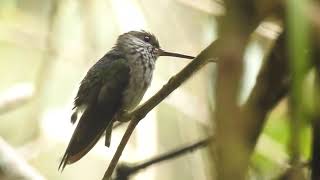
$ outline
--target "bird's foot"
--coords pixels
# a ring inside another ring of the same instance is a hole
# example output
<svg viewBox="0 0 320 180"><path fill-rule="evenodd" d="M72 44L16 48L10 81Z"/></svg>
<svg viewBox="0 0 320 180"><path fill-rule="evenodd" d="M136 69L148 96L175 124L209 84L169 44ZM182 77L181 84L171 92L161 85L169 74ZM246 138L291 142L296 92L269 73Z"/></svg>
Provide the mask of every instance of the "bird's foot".
<svg viewBox="0 0 320 180"><path fill-rule="evenodd" d="M116 120L120 122L126 122L130 121L130 112L127 110L123 110L122 112L117 115Z"/></svg>

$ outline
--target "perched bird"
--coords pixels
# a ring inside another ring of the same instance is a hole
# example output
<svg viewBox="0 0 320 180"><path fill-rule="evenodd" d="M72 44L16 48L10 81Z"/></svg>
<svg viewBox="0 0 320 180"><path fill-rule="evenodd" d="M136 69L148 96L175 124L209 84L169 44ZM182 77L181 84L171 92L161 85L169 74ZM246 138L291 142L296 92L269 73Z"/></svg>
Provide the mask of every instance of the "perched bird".
<svg viewBox="0 0 320 180"><path fill-rule="evenodd" d="M77 161L90 151L100 138L105 131L105 145L109 148L113 122L117 120L122 121L119 118L123 112L130 111L138 105L151 82L156 61L159 56L171 56L190 59L193 59L193 57L175 53L167 52L161 49L158 40L154 35L144 31L130 31L119 36L114 47L92 66L84 78L81 82L79 89L74 101L74 112L71 117L71 122L75 124L79 113L83 112L76 127L58 169L63 170L67 164L73 163Z"/></svg>

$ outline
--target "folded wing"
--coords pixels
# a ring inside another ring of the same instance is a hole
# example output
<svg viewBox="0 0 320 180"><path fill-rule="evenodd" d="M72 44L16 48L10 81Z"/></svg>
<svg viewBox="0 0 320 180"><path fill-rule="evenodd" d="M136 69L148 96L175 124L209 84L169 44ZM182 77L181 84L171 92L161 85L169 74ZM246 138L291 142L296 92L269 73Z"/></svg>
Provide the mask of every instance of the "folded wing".
<svg viewBox="0 0 320 180"><path fill-rule="evenodd" d="M115 114L120 110L122 99L122 93L128 84L129 78L129 72L130 70L125 61L125 59L116 59L105 63L99 62L94 66L90 70L82 82L75 102L75 107L85 104L86 107L73 134L65 153L59 166L59 169L63 170L66 164L70 164L75 162L82 158L84 155L92 149L108 126L112 126L112 120ZM81 91L86 94L81 96ZM83 83L92 83L87 85ZM106 60L107 59L102 59L99 61Z"/></svg>

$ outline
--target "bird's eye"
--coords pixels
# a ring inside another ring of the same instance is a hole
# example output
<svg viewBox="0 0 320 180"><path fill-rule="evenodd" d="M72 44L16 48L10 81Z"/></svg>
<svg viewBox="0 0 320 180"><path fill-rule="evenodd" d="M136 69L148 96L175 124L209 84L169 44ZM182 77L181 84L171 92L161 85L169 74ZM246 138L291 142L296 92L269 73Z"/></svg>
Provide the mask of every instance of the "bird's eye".
<svg viewBox="0 0 320 180"><path fill-rule="evenodd" d="M150 37L148 36L144 36L144 40L145 42L149 42L150 41Z"/></svg>

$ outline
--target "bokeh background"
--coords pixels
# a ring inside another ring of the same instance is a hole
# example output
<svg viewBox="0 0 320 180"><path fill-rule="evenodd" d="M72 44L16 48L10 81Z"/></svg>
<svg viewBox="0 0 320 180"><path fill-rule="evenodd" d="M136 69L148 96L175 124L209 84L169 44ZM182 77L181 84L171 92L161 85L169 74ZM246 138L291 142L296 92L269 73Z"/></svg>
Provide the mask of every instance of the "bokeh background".
<svg viewBox="0 0 320 180"><path fill-rule="evenodd" d="M0 151L0 179L17 179L1 171L7 167L17 172L17 167L8 165L6 159L15 158L22 163L22 168L31 174L27 179L39 179L58 180L77 179L101 179L126 127L122 126L113 131L111 148L106 148L102 139L81 161L66 167L63 173L58 172L58 166L75 126L70 123L70 118L73 100L80 82L89 68L113 46L118 35L127 31L144 29L153 33L157 36L163 49L195 56L217 38L217 18L224 14L225 10L221 1L199 0L73 0L0 0L0 126L1 146L9 151ZM132 163L140 162L156 155L196 141L206 136L209 125L208 120L212 118L211 113L215 108L213 92L215 76L215 65L213 63L202 69L158 106L139 124L121 158L121 162ZM272 112L261 136L250 166L250 179L271 179L288 167L288 152L289 128L286 98ZM208 164L209 159L205 150L197 151L170 161L155 165L140 172L132 178L141 180L164 179L168 180L179 179L211 179ZM256 30L246 51L244 73L239 100L239 104L244 103L254 84L264 56L281 30L280 26L275 21L262 23ZM152 84L144 97L144 101L162 87L170 77L177 73L190 61L166 57L162 57L158 60ZM310 130L306 124L302 129L303 158L308 159L310 152ZM306 99L311 100L308 89L314 78L311 74L305 83ZM305 107L312 106L306 101Z"/></svg>

